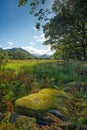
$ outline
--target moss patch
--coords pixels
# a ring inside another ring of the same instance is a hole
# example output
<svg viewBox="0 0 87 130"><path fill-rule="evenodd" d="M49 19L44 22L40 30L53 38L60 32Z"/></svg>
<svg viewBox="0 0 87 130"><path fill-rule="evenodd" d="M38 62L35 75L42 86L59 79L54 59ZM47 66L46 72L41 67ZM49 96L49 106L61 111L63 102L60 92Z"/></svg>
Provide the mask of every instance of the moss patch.
<svg viewBox="0 0 87 130"><path fill-rule="evenodd" d="M16 121L15 119L14 122L11 122L11 117L13 116L14 119L16 113L15 113L12 115L11 113L7 113L5 116L5 117L0 124L0 130L29 130L27 129L32 130L39 130L36 123L36 119L34 118L29 117L25 116L19 115L17 119L16 117Z"/></svg>
<svg viewBox="0 0 87 130"><path fill-rule="evenodd" d="M59 97L67 97L67 95L64 91L60 90L47 88L48 89L43 89L38 92L39 93L31 94L22 98L17 99L15 104L16 104L17 111L22 114L27 115L33 115L34 117L34 114L40 114L38 113L43 112L48 111L48 110L57 108L58 104L60 104L60 103L62 99L62 98Z"/></svg>

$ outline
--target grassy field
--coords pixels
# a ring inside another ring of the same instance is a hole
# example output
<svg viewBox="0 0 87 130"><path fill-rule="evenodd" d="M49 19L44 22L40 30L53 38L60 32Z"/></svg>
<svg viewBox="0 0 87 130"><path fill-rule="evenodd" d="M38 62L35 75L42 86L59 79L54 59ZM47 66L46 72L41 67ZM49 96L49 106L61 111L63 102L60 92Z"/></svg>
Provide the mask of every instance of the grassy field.
<svg viewBox="0 0 87 130"><path fill-rule="evenodd" d="M69 89L75 84L79 84L85 82L87 82L87 64L85 63L80 62L76 62L68 63L66 66L62 60L59 61L55 60L13 60L9 61L6 67L7 71L7 78L10 80L14 81L15 83L20 82L18 83L23 82L23 86L24 85L26 89L26 85L27 86L28 92L34 89L40 89L48 87L62 88L66 89L69 88ZM14 76L10 77L10 72L12 76L13 75ZM16 82L15 80L16 77ZM27 94L26 91L25 93Z"/></svg>
<svg viewBox="0 0 87 130"><path fill-rule="evenodd" d="M17 70L24 66L33 66L37 64L46 63L55 63L62 64L63 62L63 60L8 60L8 62L6 66L6 68L8 68L12 69Z"/></svg>
<svg viewBox="0 0 87 130"><path fill-rule="evenodd" d="M20 73L20 71L24 71L29 74L36 74L39 79L40 77L40 80L42 76L42 79L42 80L47 77L53 80L55 80L59 82L66 83L66 82L79 81L87 81L86 73L87 69L87 63L85 62L75 62L69 63L66 65L65 66L64 61L60 60L9 60L6 66L6 69L10 69Z"/></svg>
<svg viewBox="0 0 87 130"><path fill-rule="evenodd" d="M66 106L67 112L68 110L68 115L67 119L73 122L76 127L80 127L82 124L86 124L87 122L87 109L85 115L85 116L80 114L82 111L82 114L85 110L85 107L83 111L83 109L85 102L87 105L87 63L85 62L76 62L76 61L65 64L64 61L60 60L61 61L53 60L9 60L6 66L0 75L0 111L3 113L7 112L6 111L6 107L2 105L3 102L7 102L12 99L13 100L13 104L17 99L30 94L33 93L35 93L45 88L56 88L57 90L61 90L65 93L70 95L70 98L68 99L62 100L63 105Z"/></svg>

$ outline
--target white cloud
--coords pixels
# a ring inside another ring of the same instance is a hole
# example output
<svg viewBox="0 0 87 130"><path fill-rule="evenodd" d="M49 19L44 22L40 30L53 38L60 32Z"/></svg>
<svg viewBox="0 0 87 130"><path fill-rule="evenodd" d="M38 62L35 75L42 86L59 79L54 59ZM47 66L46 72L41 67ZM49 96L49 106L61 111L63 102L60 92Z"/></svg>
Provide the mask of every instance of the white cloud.
<svg viewBox="0 0 87 130"><path fill-rule="evenodd" d="M39 35L41 36L34 36L34 39L37 41L35 42L39 42L43 43L46 39L45 40L44 34Z"/></svg>
<svg viewBox="0 0 87 130"><path fill-rule="evenodd" d="M3 47L3 49L11 49L13 47L9 46L11 47L8 46L7 47Z"/></svg>
<svg viewBox="0 0 87 130"><path fill-rule="evenodd" d="M36 43L32 42L30 42L30 45L36 45Z"/></svg>
<svg viewBox="0 0 87 130"><path fill-rule="evenodd" d="M22 48L33 54L40 54L38 55L49 54L50 55L54 53L54 51L51 51L51 47L49 46L48 45L47 49L40 49L36 48L33 46L26 46L22 47Z"/></svg>
<svg viewBox="0 0 87 130"><path fill-rule="evenodd" d="M2 48L2 45L0 45L0 48Z"/></svg>
<svg viewBox="0 0 87 130"><path fill-rule="evenodd" d="M37 36L32 37L35 39L36 39L39 37Z"/></svg>
<svg viewBox="0 0 87 130"><path fill-rule="evenodd" d="M40 44L36 46L36 43L34 42L30 42L29 45L20 47L26 50L32 54L37 54L41 55L46 54L50 55L54 53L55 52L51 50L51 46L45 46L45 47L41 45L43 44ZM8 49L12 48L13 42L9 42L6 44L10 45L3 49ZM38 40L36 40L37 42L40 41L39 37L37 36L34 37ZM43 33L41 36L40 34L40 38L45 39L42 37L44 37Z"/></svg>
<svg viewBox="0 0 87 130"><path fill-rule="evenodd" d="M6 43L11 46L14 44L13 42L9 41Z"/></svg>

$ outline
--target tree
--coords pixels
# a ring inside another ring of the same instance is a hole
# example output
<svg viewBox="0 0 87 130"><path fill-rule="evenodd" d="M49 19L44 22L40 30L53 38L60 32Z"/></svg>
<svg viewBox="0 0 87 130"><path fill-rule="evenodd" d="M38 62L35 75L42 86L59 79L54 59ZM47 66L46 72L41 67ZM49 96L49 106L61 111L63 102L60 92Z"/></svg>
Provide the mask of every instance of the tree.
<svg viewBox="0 0 87 130"><path fill-rule="evenodd" d="M50 22L46 23L47 24L43 26L46 39L47 38L49 39L45 41L46 46L47 44L51 44L52 47L56 49L60 48L60 45L62 45L64 46L62 50L65 52L66 57L76 57L78 59L84 58L84 60L87 60L87 13L86 15L87 9L87 1L85 0L71 0L65 1L67 0L62 1L62 2L58 0L55 0L53 5L53 9L56 15L55 14L54 18L50 19ZM57 6L57 3L59 3L59 6Z"/></svg>

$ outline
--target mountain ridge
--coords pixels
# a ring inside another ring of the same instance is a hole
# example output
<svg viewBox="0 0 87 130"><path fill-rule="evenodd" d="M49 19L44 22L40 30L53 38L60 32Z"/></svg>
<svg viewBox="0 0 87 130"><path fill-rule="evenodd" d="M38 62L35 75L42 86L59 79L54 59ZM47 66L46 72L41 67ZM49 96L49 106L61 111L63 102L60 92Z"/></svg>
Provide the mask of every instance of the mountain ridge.
<svg viewBox="0 0 87 130"><path fill-rule="evenodd" d="M46 54L38 55L40 54L33 54L32 52L32 54L26 50L21 48L22 47L17 48L13 47L15 48L7 49L0 48L0 51L5 51L8 55L9 59L22 59L20 60L27 59L47 59L51 56L50 55Z"/></svg>

